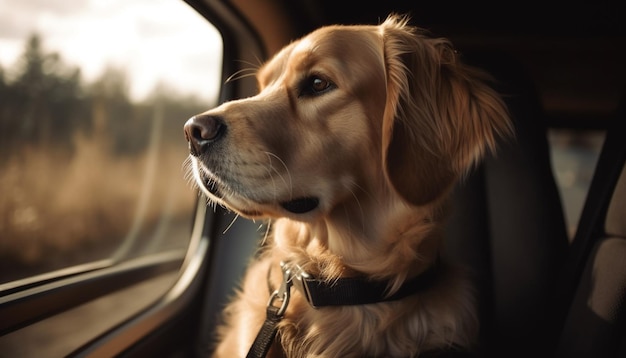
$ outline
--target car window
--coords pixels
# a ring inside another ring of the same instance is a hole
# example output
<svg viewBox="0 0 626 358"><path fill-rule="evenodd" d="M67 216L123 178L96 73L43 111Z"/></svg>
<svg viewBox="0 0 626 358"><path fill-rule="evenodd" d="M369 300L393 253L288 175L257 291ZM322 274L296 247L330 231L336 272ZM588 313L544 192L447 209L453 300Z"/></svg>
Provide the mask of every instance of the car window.
<svg viewBox="0 0 626 358"><path fill-rule="evenodd" d="M582 210L604 140L605 132L600 130L584 130L562 129L552 128L547 135L550 143L553 171L562 202L568 235L571 241L574 237Z"/></svg>
<svg viewBox="0 0 626 358"><path fill-rule="evenodd" d="M41 1L4 1L0 20L0 155L0 284L22 279L87 263L121 261L142 255L168 250L185 249L191 228L191 219L197 197L185 178L182 164L187 154L182 129L185 119L215 103L219 86L221 42L215 29L186 4L176 1L39 2Z"/></svg>
<svg viewBox="0 0 626 358"><path fill-rule="evenodd" d="M0 117L0 306L3 310L0 331L0 356L64 356L142 310L162 296L179 278L178 272L196 245L191 240L195 214L204 203L187 178L184 163L188 153L182 129L187 118L216 104L221 84L222 41L217 29L185 2L169 0L54 1L0 0ZM79 291L81 282L89 283L72 306L58 301ZM29 305L28 294L38 298ZM34 307L39 312L20 312Z"/></svg>

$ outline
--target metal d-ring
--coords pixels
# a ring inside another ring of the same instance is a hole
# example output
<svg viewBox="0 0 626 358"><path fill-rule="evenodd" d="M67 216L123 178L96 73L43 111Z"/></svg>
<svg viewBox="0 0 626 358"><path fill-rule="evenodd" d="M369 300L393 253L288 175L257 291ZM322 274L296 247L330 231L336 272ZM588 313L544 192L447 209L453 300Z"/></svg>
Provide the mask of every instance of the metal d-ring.
<svg viewBox="0 0 626 358"><path fill-rule="evenodd" d="M290 290L293 284L292 280L293 276L293 272L290 266L284 262L281 262L280 264L283 275L283 279L279 288L272 293L269 299L267 306L270 307L274 307L274 302L278 300L282 301L281 305L276 313L279 317L283 316L286 310L290 300Z"/></svg>

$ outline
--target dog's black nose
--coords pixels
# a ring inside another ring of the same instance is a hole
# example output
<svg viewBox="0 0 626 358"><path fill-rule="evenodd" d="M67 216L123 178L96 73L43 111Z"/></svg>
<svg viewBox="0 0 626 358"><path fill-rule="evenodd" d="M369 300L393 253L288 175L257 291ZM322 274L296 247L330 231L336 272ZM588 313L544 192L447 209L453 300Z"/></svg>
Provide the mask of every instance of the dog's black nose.
<svg viewBox="0 0 626 358"><path fill-rule="evenodd" d="M184 126L184 130L185 136L189 144L190 153L195 156L199 155L207 150L210 144L218 140L223 135L225 128L223 121L220 117L209 115L198 115L189 119Z"/></svg>

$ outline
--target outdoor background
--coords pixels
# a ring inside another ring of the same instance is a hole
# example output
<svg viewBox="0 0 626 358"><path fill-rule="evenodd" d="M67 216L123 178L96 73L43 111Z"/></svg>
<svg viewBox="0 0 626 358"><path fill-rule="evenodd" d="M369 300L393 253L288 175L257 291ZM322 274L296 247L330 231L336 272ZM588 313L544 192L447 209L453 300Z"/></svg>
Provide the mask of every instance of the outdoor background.
<svg viewBox="0 0 626 358"><path fill-rule="evenodd" d="M188 181L183 163L188 153L182 126L188 118L215 106L220 82L221 40L216 30L184 2L167 0L126 2L77 0L73 2L0 1L0 91L0 284L76 265L105 259L120 260L172 249L186 249L197 195Z"/></svg>

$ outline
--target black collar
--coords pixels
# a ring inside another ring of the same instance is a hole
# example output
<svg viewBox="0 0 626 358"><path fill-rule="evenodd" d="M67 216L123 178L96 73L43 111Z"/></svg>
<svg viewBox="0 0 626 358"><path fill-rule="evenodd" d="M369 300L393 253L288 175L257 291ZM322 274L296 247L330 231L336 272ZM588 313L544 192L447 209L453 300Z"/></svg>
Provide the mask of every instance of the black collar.
<svg viewBox="0 0 626 358"><path fill-rule="evenodd" d="M355 305L370 304L398 300L417 293L431 286L437 274L438 263L433 265L421 274L405 281L397 291L389 296L388 290L390 286L390 281L373 280L362 277L339 278L330 282L314 278L297 265L288 263L281 263L285 281L289 280L303 295L312 307Z"/></svg>
<svg viewBox="0 0 626 358"><path fill-rule="evenodd" d="M388 293L389 281L376 281L358 277L350 278L341 278L328 282L314 278L303 270L299 265L281 262L281 267L283 274L283 280L280 287L272 292L266 310L266 318L257 335L248 353L246 358L258 358L266 356L278 331L278 326L284 315L290 300L291 287L295 286L306 298L310 305L316 308L326 306L359 305L397 300L416 293L430 286L433 282L437 272L436 268L438 264L433 265L426 271L416 277L405 281L398 291L390 295ZM268 284L271 269L268 272ZM274 306L278 301L281 306Z"/></svg>

